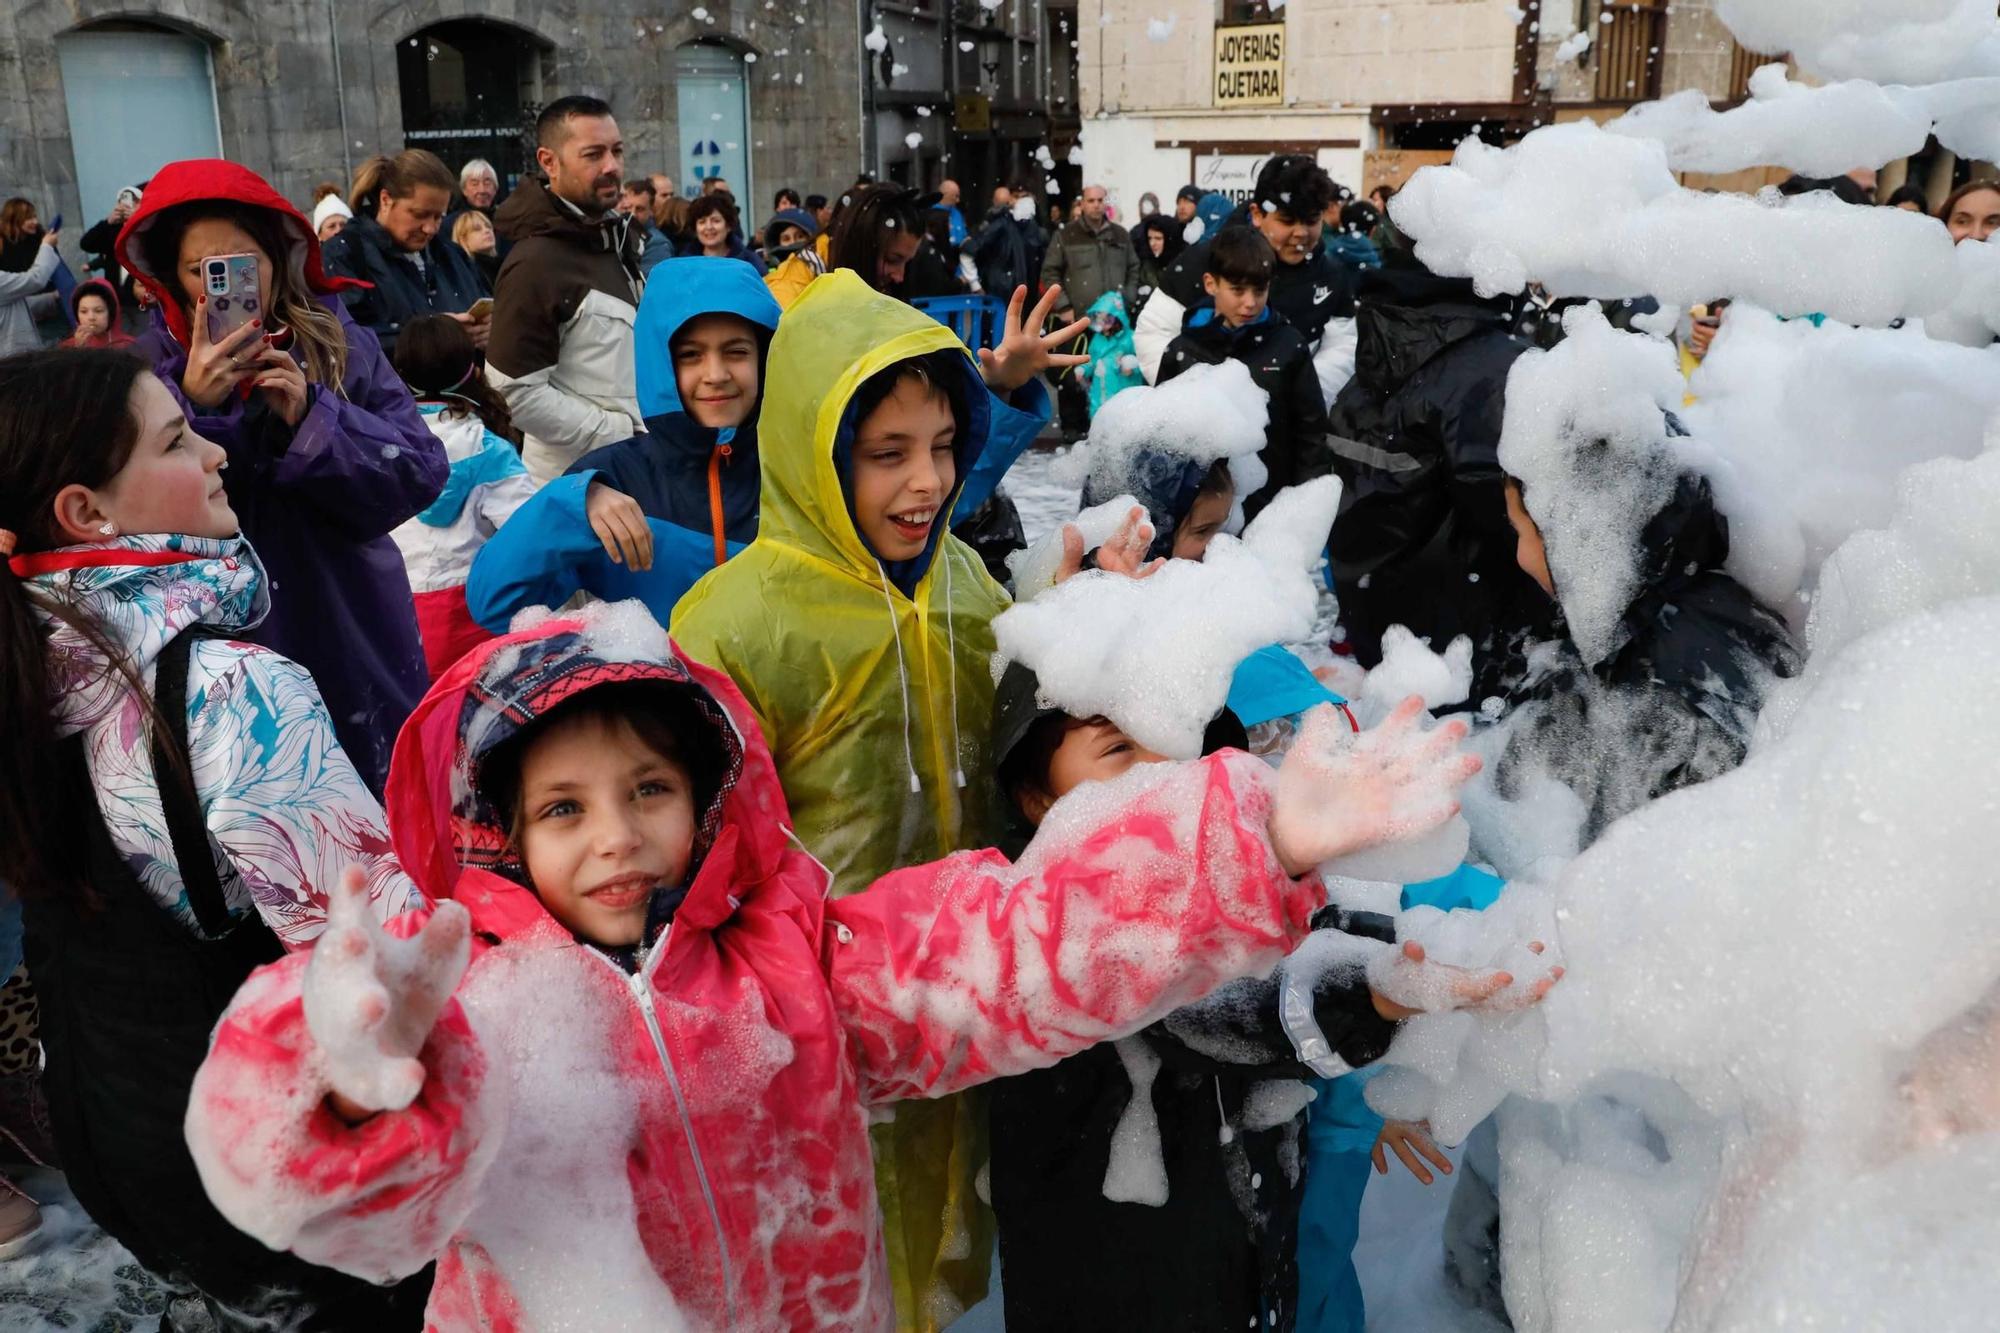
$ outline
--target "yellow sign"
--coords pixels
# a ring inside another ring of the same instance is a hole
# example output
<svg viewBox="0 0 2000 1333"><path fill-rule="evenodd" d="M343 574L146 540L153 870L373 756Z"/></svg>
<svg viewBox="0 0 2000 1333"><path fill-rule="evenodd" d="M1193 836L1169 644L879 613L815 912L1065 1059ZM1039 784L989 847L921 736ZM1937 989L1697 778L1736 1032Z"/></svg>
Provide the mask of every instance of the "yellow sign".
<svg viewBox="0 0 2000 1333"><path fill-rule="evenodd" d="M1279 23L1216 27L1215 32L1214 65L1214 106L1279 105L1284 101L1284 66L1285 24Z"/></svg>
<svg viewBox="0 0 2000 1333"><path fill-rule="evenodd" d="M952 130L968 133L985 133L991 129L991 101L984 93L962 93L955 96Z"/></svg>

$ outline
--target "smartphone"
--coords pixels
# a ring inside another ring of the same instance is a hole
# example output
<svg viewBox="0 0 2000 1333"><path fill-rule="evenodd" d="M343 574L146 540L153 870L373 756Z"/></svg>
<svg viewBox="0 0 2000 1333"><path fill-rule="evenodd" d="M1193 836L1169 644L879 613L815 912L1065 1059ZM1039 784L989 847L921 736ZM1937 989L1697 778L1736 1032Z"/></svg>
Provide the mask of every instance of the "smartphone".
<svg viewBox="0 0 2000 1333"><path fill-rule="evenodd" d="M212 343L219 342L240 328L263 314L257 259L248 253L204 257L200 264L206 307L207 336Z"/></svg>
<svg viewBox="0 0 2000 1333"><path fill-rule="evenodd" d="M475 320L490 318L494 303L492 297L482 297L474 303L465 313Z"/></svg>
<svg viewBox="0 0 2000 1333"><path fill-rule="evenodd" d="M59 213L57 213L47 227L48 232L58 232L62 229L63 215Z"/></svg>

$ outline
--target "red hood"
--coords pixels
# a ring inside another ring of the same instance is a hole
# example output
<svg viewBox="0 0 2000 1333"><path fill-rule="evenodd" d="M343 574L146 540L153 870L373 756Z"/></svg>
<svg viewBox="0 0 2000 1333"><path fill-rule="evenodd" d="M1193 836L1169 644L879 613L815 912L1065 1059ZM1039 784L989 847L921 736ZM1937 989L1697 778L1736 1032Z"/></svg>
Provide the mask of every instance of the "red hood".
<svg viewBox="0 0 2000 1333"><path fill-rule="evenodd" d="M476 928L506 937L546 917L502 852L506 833L470 789L477 756L468 751L468 730L482 729L481 752L563 700L593 686L655 679L695 689L732 727L736 773L719 800L711 847L676 920L698 928L716 925L779 869L791 820L768 748L745 700L727 675L688 660L671 644L668 660L602 642L585 645L578 638L591 628L581 618L559 617L481 645L454 664L436 681L398 734L385 794L392 840L405 872L433 899L457 898L471 910Z"/></svg>
<svg viewBox="0 0 2000 1333"><path fill-rule="evenodd" d="M106 301L110 312L109 332L116 334L120 329L121 305L115 286L103 277L93 277L77 284L69 296L69 308L73 322L79 299L86 295L97 295Z"/></svg>
<svg viewBox="0 0 2000 1333"><path fill-rule="evenodd" d="M279 215L283 228L300 260L307 288L318 294L369 288L370 283L325 274L319 244L309 220L259 175L238 163L217 159L192 159L169 163L147 183L140 206L125 223L114 246L117 261L153 294L173 335L184 347L190 342L190 329L177 296L169 287L165 276L150 271L136 240L165 210L196 201L223 200L268 210ZM275 264L281 262L281 256L270 256Z"/></svg>

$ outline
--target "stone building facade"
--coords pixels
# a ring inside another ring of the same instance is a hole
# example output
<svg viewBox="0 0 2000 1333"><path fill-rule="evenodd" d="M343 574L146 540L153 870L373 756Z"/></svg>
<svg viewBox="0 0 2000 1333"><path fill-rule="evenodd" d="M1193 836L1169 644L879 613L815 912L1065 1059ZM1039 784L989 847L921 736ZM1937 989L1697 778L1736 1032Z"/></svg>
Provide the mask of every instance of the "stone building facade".
<svg viewBox="0 0 2000 1333"><path fill-rule="evenodd" d="M373 152L428 146L455 165L476 154L498 160L509 176L529 162L525 132L540 104L567 93L591 93L612 102L626 140L629 172L666 171L684 191L703 175L725 174L752 220L763 217L778 186L832 192L866 166L860 38L865 7L848 0L362 0L14 0L0 7L0 196L25 194L47 219L61 212L69 238L107 213L117 189L175 157L220 154L254 168L302 206L323 179L345 183L354 165Z"/></svg>

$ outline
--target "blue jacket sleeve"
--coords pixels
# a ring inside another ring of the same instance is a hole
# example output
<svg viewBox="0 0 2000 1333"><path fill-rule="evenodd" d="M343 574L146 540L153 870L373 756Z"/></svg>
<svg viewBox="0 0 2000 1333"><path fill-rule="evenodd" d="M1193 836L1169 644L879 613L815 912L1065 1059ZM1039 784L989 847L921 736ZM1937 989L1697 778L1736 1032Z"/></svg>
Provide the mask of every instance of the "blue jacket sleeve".
<svg viewBox="0 0 2000 1333"><path fill-rule="evenodd" d="M953 515L961 520L973 514L992 494L1011 467L1031 445L1053 416L1049 395L1038 376L1013 394L1011 401L989 392L991 410L987 437L980 457L969 473Z"/></svg>
<svg viewBox="0 0 2000 1333"><path fill-rule="evenodd" d="M481 548L474 560L465 589L472 618L491 632L505 634L514 615L530 605L560 606L591 583L589 566L594 558L605 559L601 543L590 525L585 509L587 490L596 473L585 472L556 478L520 507Z"/></svg>
<svg viewBox="0 0 2000 1333"><path fill-rule="evenodd" d="M514 615L529 606L559 607L580 591L608 601L639 599L662 625L667 624L674 604L713 566L713 538L659 519L647 521L655 542L652 568L638 573L609 559L585 512L587 491L597 473L589 471L561 476L541 489L500 528L475 557L465 591L472 618L493 633L505 633ZM729 556L741 551L742 543L729 543Z"/></svg>

